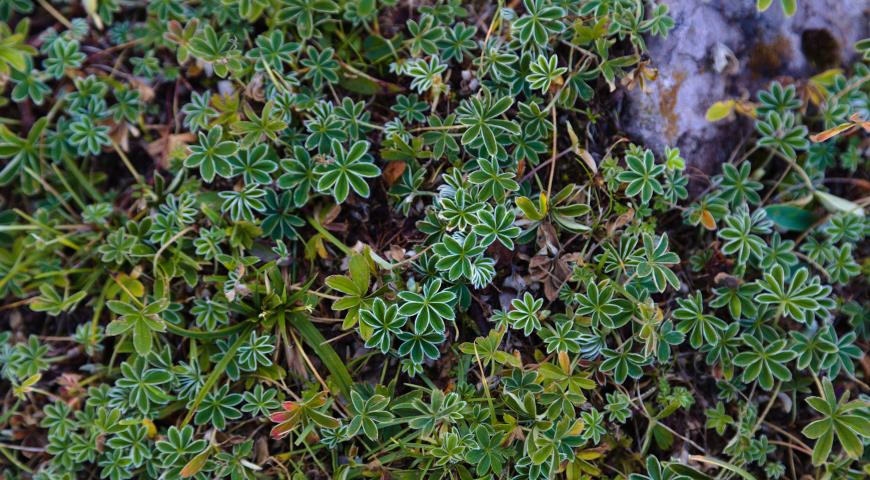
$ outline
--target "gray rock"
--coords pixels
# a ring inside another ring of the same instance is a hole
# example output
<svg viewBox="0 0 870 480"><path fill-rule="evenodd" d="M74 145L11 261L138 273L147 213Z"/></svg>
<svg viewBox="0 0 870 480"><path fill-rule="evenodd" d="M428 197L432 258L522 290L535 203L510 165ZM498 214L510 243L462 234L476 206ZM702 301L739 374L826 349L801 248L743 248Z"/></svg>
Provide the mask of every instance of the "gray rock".
<svg viewBox="0 0 870 480"><path fill-rule="evenodd" d="M766 87L773 79L805 78L828 68L841 66L855 58L854 43L868 35L870 3L865 0L798 0L798 11L792 18L785 17L777 0L767 12L757 13L754 0L663 0L669 7L676 26L666 39L650 38L648 44L652 66L658 69L658 78L650 84L648 93L636 88L628 93L628 103L621 116L622 127L636 140L661 153L665 146L677 146L690 166L709 174L718 172L720 163L727 160L740 141L752 128L750 122L738 119L709 124L705 119L706 110L713 102L730 98L754 98L755 90Z"/></svg>

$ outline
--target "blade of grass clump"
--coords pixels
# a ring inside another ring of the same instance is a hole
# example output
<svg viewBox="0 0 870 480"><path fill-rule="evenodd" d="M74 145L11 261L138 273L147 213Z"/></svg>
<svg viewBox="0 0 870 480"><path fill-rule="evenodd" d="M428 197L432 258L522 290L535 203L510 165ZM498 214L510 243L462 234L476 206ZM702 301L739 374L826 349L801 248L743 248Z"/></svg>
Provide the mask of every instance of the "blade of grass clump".
<svg viewBox="0 0 870 480"><path fill-rule="evenodd" d="M313 350L315 354L323 363L332 376L335 382L343 395L348 398L353 384L353 380L344 363L331 346L311 321L304 315L300 313L295 313L290 315L288 319L290 324L296 328L305 343Z"/></svg>
<svg viewBox="0 0 870 480"><path fill-rule="evenodd" d="M254 326L251 323L230 347L218 363L216 364L193 403L190 407L179 428L183 428L184 426L188 425L201 403L223 374L230 362L234 357L237 350L248 337Z"/></svg>
<svg viewBox="0 0 870 480"><path fill-rule="evenodd" d="M85 190L92 199L97 202L103 202L104 198L100 193L93 185L75 163L65 155L61 157L64 165L75 178L81 188Z"/></svg>
<svg viewBox="0 0 870 480"><path fill-rule="evenodd" d="M745 470L728 462L716 458L700 455L689 455L689 460L697 461L699 462L717 466L738 475L747 480L756 480L755 477Z"/></svg>
<svg viewBox="0 0 870 480"><path fill-rule="evenodd" d="M344 253L349 256L353 254L352 249L343 243L323 226L319 220L314 216L308 218L308 223L325 239L341 250Z"/></svg>
<svg viewBox="0 0 870 480"><path fill-rule="evenodd" d="M193 330L177 326L170 322L166 322L167 330L172 333L180 336L202 340L212 340L229 336L243 329L249 322L246 321L222 328L210 331L205 331Z"/></svg>

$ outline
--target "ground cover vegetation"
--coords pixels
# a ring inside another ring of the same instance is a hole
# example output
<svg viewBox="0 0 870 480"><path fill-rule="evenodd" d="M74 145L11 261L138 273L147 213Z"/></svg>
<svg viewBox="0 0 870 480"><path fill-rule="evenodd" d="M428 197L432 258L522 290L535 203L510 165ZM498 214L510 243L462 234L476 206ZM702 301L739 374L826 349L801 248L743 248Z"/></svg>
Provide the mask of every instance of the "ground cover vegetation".
<svg viewBox="0 0 870 480"><path fill-rule="evenodd" d="M619 132L620 91L647 87L656 69L645 55L646 42L674 27L666 3L636 0L408 1L400 0L186 0L61 2L0 0L0 77L4 84L0 123L0 466L2 479L142 478L643 479L865 478L870 427L866 232L870 41L857 44L858 62L808 78L773 82L749 98L718 102L707 112L710 122L733 116L755 125L755 132L726 146L732 158L710 176L691 166L675 147L657 154Z"/></svg>

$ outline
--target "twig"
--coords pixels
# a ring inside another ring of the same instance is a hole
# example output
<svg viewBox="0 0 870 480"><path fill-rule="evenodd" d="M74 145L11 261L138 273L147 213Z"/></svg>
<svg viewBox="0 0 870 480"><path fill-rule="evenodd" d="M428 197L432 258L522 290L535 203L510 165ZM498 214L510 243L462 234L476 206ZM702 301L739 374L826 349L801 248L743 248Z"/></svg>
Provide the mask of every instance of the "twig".
<svg viewBox="0 0 870 480"><path fill-rule="evenodd" d="M548 182L547 195L548 199L551 198L552 192L552 185L556 166L557 154L556 150L557 146L557 136L558 128L556 120L556 108L551 108L551 115L553 126L552 150Z"/></svg>
<svg viewBox="0 0 870 480"><path fill-rule="evenodd" d="M70 21L61 13L51 5L45 0L37 0L41 7L45 9L48 13L67 28L70 29L73 27Z"/></svg>

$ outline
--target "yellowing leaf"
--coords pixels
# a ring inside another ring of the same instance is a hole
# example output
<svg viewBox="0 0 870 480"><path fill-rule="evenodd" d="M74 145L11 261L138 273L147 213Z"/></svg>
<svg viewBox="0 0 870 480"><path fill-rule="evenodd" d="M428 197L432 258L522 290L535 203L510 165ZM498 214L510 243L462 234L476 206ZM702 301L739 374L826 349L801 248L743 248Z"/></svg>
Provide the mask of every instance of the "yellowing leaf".
<svg viewBox="0 0 870 480"><path fill-rule="evenodd" d="M206 464L212 450L211 448L208 448L197 455L188 462L182 469L180 473L182 478L189 478L199 473Z"/></svg>
<svg viewBox="0 0 870 480"><path fill-rule="evenodd" d="M811 77L809 81L814 84L825 86L833 85L834 80L836 76L842 74L843 70L839 68L832 68L824 71Z"/></svg>
<svg viewBox="0 0 870 480"><path fill-rule="evenodd" d="M14 386L13 391L14 395L20 399L24 399L26 394L32 390L32 386L39 382L42 376L41 372L31 376L26 379L19 385Z"/></svg>
<svg viewBox="0 0 870 480"><path fill-rule="evenodd" d="M859 205L853 202L822 191L815 191L816 198L831 212L842 212L849 213L863 217L865 214L863 208Z"/></svg>
<svg viewBox="0 0 870 480"><path fill-rule="evenodd" d="M82 2L86 12L92 19L97 29L102 30L103 28L103 23L98 11L98 0L85 0Z"/></svg>
<svg viewBox="0 0 870 480"><path fill-rule="evenodd" d="M733 111L736 104L735 100L723 100L715 103L709 107L705 115L706 120L709 122L716 122L727 118Z"/></svg>
<svg viewBox="0 0 870 480"><path fill-rule="evenodd" d="M147 435L149 439L154 439L157 435L157 428L152 420L146 418L142 420L142 425L146 426Z"/></svg>

